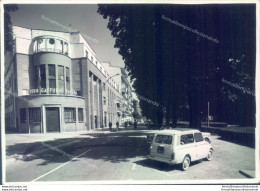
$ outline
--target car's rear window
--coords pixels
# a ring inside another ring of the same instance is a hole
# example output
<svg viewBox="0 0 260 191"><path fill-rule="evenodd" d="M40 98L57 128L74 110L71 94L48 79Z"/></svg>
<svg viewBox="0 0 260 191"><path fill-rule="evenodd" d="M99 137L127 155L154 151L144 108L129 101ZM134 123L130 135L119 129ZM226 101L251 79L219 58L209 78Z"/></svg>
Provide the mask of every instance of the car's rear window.
<svg viewBox="0 0 260 191"><path fill-rule="evenodd" d="M172 142L172 136L170 135L157 135L155 141L155 143L167 144L171 144Z"/></svg>

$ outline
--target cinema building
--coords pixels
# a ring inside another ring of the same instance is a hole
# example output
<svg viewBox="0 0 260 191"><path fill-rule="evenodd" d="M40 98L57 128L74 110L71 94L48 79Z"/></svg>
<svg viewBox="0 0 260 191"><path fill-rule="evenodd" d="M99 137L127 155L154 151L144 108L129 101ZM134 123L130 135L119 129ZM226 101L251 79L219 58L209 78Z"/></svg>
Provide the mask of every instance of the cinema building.
<svg viewBox="0 0 260 191"><path fill-rule="evenodd" d="M110 73L109 68L105 69L97 59L94 51L79 32L62 32L23 28L24 27L13 26L15 45L13 52L6 54L5 65L5 122L7 130L24 133L39 133L80 131L101 128L107 125L110 120L115 124L118 119L118 115L120 108L120 103L121 95L119 85L112 80ZM104 107L109 113L109 118L104 111ZM109 106L107 106L108 95L109 97Z"/></svg>

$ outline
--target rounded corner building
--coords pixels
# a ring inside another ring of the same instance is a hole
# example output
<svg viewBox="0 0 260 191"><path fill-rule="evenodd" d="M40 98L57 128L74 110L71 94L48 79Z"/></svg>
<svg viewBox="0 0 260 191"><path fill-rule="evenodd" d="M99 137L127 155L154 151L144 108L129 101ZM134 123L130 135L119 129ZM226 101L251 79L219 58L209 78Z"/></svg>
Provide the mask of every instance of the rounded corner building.
<svg viewBox="0 0 260 191"><path fill-rule="evenodd" d="M5 118L6 130L23 133L38 133L61 132L80 131L106 127L110 121L114 124L121 121L121 114L120 105L122 98L120 89L121 82L108 77L120 71L120 68L112 67L109 65L103 65L96 59L94 51L79 32L63 32L24 28L24 27L13 26L15 45L13 52L6 53L5 60Z"/></svg>

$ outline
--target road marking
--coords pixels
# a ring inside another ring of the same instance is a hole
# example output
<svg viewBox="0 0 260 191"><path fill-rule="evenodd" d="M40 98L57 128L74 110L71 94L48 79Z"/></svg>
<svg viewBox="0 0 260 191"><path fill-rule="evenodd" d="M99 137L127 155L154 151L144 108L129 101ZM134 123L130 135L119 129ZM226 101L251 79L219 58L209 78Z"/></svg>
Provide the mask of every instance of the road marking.
<svg viewBox="0 0 260 191"><path fill-rule="evenodd" d="M136 166L135 162L132 166L132 170L135 170Z"/></svg>
<svg viewBox="0 0 260 191"><path fill-rule="evenodd" d="M77 159L79 157L92 150L93 149L89 149L89 150L75 157L71 160L61 165L50 171L35 179L30 182L34 182L38 180L51 173L55 171L69 163L75 159Z"/></svg>

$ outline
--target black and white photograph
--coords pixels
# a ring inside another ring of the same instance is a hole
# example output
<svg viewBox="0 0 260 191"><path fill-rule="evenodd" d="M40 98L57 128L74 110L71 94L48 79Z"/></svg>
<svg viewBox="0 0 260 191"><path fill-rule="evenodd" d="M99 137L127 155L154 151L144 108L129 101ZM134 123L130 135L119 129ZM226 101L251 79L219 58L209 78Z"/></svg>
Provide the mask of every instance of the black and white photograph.
<svg viewBox="0 0 260 191"><path fill-rule="evenodd" d="M228 185L238 185L233 190L258 190L259 173L259 84L256 79L259 72L259 6L257 1L201 2L188 3L183 1L157 2L127 2L119 1L90 3L81 1L69 2L16 2L2 1L1 48L1 109L2 161L2 183L7 185L68 184L102 184L116 185L163 184L167 185L206 184L222 185L219 190L232 190Z"/></svg>

